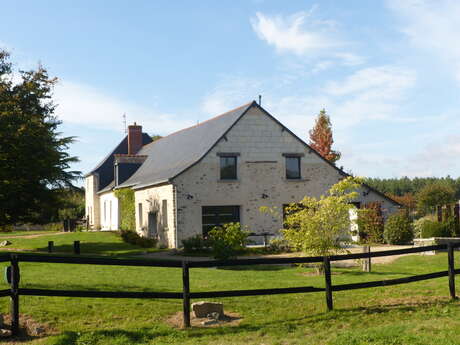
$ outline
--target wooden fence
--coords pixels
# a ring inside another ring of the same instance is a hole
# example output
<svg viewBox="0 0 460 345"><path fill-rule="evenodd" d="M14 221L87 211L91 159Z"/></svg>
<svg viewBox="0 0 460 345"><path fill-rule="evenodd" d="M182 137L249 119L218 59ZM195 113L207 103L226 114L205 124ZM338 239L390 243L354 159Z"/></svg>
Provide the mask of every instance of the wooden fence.
<svg viewBox="0 0 460 345"><path fill-rule="evenodd" d="M13 335L17 335L19 331L19 299L21 295L28 296L54 296L77 297L106 298L174 299L182 299L184 327L190 327L190 299L267 295L297 293L325 292L326 302L328 310L333 310L333 291L340 291L402 284L448 276L450 296L455 300L455 274L460 273L460 269L454 269L454 248L460 247L460 243L450 243L446 244L384 251L382 251L320 257L265 258L255 259L240 259L221 261L210 260L204 261L191 261L132 259L122 259L102 257L62 256L39 254L15 253L0 254L0 262L10 262L8 274L10 289L0 290L0 296L11 296L11 330ZM20 288L20 262L104 265L182 268L183 288L181 292L150 292L65 290ZM290 264L303 264L306 263L323 263L325 284L324 288L308 286L266 289L236 290L197 292L190 292L190 269L195 268ZM331 284L331 262L336 261L408 254L447 249L448 255L448 269L444 271L386 280L336 285Z"/></svg>

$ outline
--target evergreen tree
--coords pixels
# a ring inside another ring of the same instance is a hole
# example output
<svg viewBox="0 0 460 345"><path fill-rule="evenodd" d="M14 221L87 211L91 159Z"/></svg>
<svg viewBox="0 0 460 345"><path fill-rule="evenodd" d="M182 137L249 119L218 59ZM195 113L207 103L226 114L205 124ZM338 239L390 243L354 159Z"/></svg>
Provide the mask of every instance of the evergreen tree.
<svg viewBox="0 0 460 345"><path fill-rule="evenodd" d="M319 114L316 120L314 128L309 132L310 138L310 146L318 152L322 156L326 159L333 163L339 160L341 156L340 152L332 150L333 139L331 122L329 117L326 113L325 109L322 109Z"/></svg>
<svg viewBox="0 0 460 345"><path fill-rule="evenodd" d="M74 137L62 137L57 130L61 122L55 117L54 112L56 107L51 99L53 86L57 82L56 78L49 78L46 70L41 65L35 70L19 72L19 82L13 82L13 74L12 65L9 61L9 54L5 51L0 50L0 226L24 222L45 222L48 217L47 213L54 213L59 206L59 194L57 190L64 187L72 187L74 180L80 176L79 172L69 170L70 164L78 159L69 155L66 150L73 141Z"/></svg>

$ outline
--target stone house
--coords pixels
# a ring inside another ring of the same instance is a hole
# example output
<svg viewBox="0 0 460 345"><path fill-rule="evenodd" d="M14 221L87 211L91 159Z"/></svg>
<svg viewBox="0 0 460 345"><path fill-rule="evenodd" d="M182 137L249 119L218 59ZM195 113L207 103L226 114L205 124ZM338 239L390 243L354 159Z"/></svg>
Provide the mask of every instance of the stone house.
<svg viewBox="0 0 460 345"><path fill-rule="evenodd" d="M150 143L138 127L134 133L130 125L128 135L125 139L128 149L130 140L140 143L135 150L125 152L117 147L99 166L86 176L87 188L87 211L93 226L99 225L103 229L118 229L118 204L113 189L128 188L134 189L135 203L136 231L145 236L158 238L161 244L173 248L181 247L181 240L197 234L204 234L214 226L229 222L239 222L253 233L277 233L282 227L282 217L272 217L260 212L260 206L276 207L281 211L284 205L301 200L306 195L318 197L347 174L325 159L254 101L228 112ZM356 204L380 201L385 217L395 211L400 205L369 186L363 186ZM112 164L111 175L102 179L102 171L101 166Z"/></svg>

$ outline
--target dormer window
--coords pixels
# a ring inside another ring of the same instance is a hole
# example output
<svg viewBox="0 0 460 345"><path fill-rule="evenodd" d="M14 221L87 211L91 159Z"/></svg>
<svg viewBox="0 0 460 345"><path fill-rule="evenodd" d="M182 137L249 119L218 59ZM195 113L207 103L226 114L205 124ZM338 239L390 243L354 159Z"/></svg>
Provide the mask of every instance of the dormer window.
<svg viewBox="0 0 460 345"><path fill-rule="evenodd" d="M220 156L220 179L223 180L237 180L237 158L238 154L236 153L219 153L218 156Z"/></svg>

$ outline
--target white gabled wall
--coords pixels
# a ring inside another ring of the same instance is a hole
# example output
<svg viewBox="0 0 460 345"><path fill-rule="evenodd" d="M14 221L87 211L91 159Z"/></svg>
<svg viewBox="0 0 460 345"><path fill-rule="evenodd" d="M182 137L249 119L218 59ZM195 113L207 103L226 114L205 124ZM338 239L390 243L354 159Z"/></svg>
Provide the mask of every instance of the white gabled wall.
<svg viewBox="0 0 460 345"><path fill-rule="evenodd" d="M170 184L163 185L139 190L135 190L135 205L136 227L136 231L143 236L148 236L149 220L149 212L157 212L157 230L159 242L160 245L172 248L176 247L176 219L175 196L174 186ZM142 211L140 213L139 204L141 204Z"/></svg>
<svg viewBox="0 0 460 345"><path fill-rule="evenodd" d="M182 239L202 233L201 206L225 206L236 205L240 206L240 218L242 225L246 226L253 232L276 232L283 227L281 218L273 218L258 211L261 206L277 207L282 214L282 205L298 201L306 195L318 197L323 194L342 177L338 171L323 160L287 131L257 108L251 108L247 113L213 149L198 163L174 179L173 182L177 189L177 229L179 247ZM238 181L230 182L220 180L220 160L217 153L238 152ZM282 153L304 153L301 162L301 180L286 180L285 175L285 158ZM360 194L359 201L363 203L371 201L382 201L385 214L393 212L395 208L388 200L371 191Z"/></svg>
<svg viewBox="0 0 460 345"><path fill-rule="evenodd" d="M99 195L99 201L100 217L101 221L100 222L102 230L119 230L119 206L118 199L113 192L107 192Z"/></svg>
<svg viewBox="0 0 460 345"><path fill-rule="evenodd" d="M85 215L90 221L90 227L97 230L100 226L99 197L97 193L99 184L98 174L92 174L85 177Z"/></svg>

